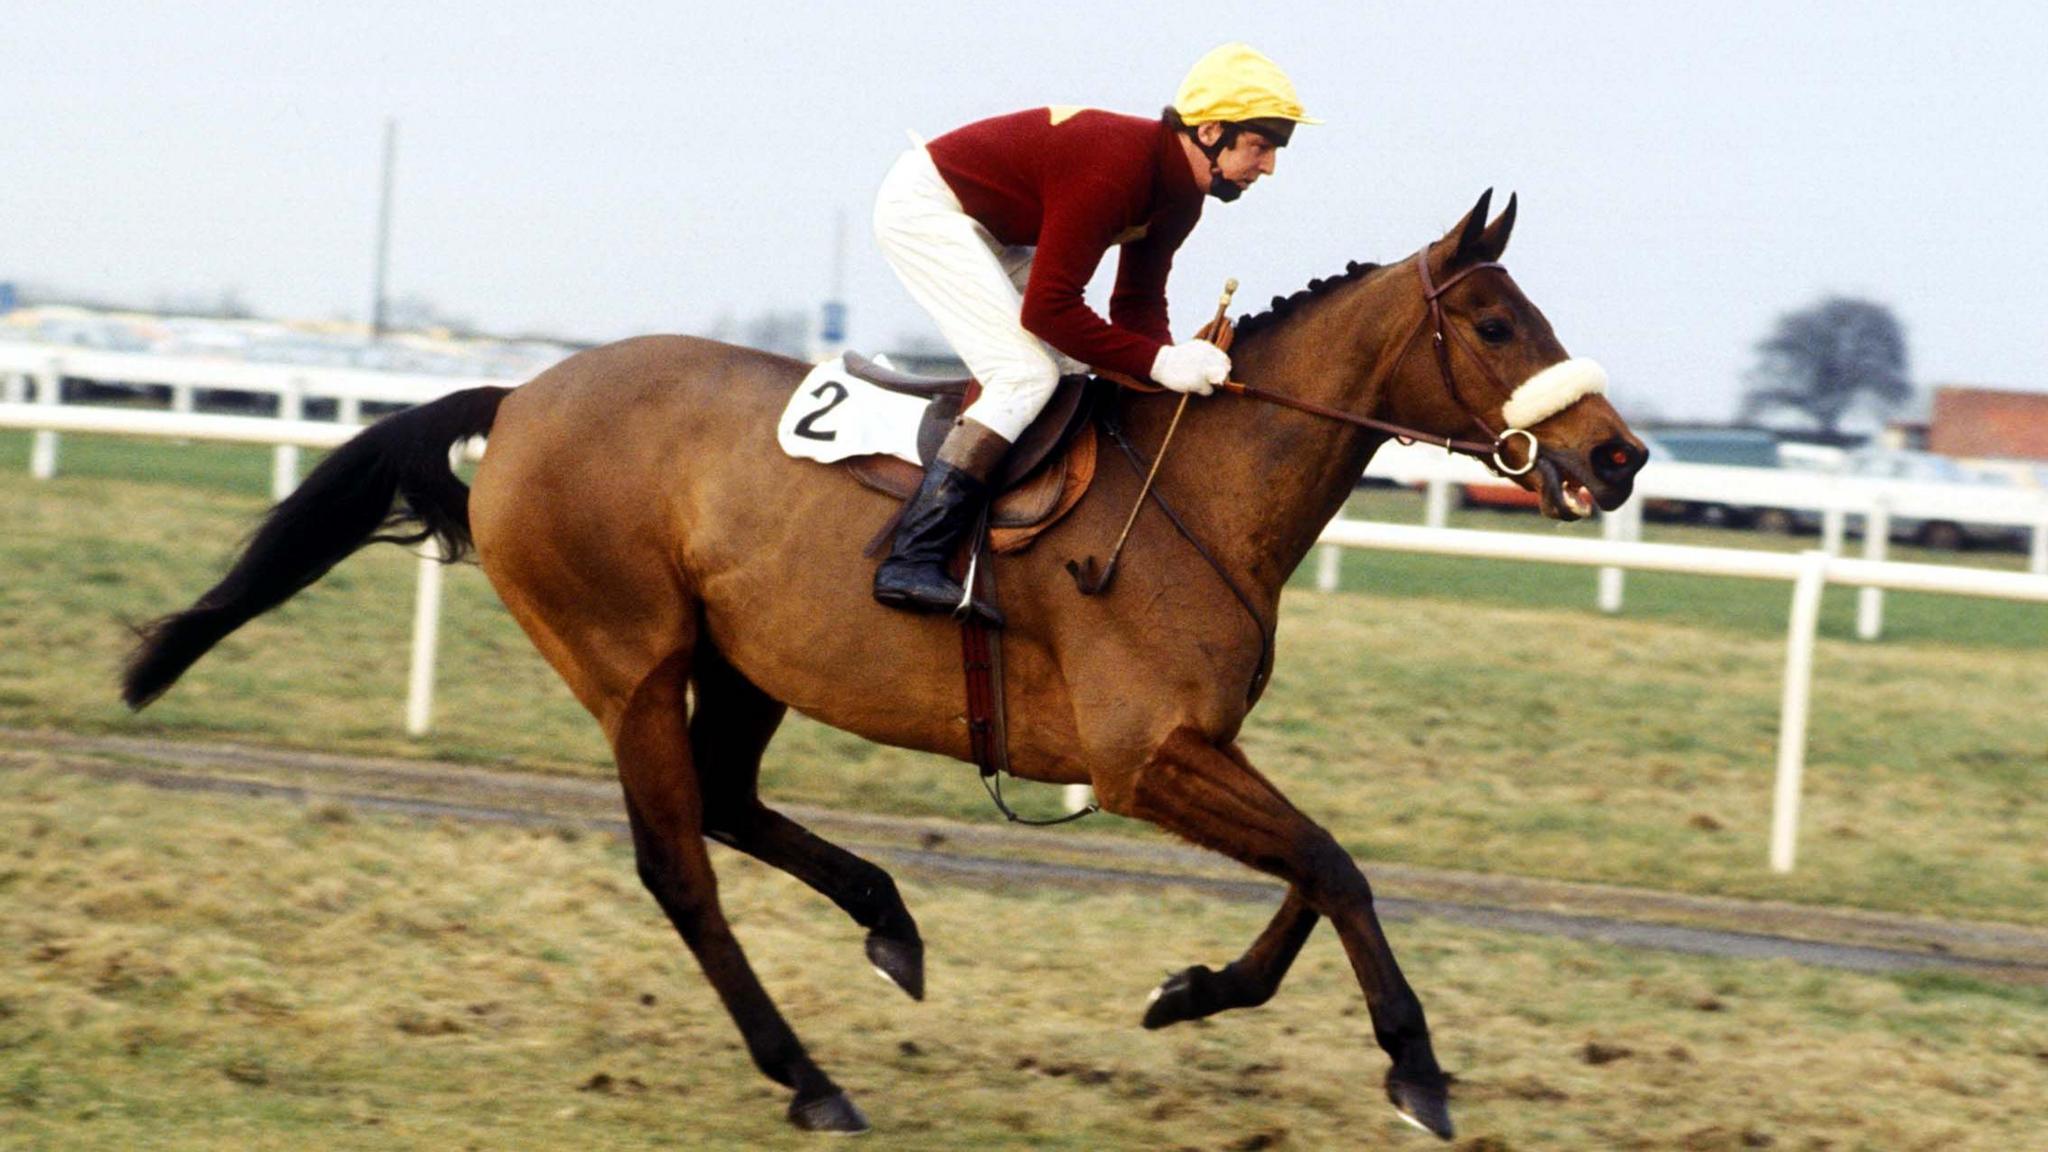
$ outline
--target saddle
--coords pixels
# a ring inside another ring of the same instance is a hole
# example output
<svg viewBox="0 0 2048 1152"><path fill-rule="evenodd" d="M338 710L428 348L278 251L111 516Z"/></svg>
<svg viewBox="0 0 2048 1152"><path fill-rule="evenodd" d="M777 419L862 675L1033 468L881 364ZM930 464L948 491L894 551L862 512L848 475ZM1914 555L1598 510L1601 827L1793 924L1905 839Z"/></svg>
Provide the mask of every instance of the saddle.
<svg viewBox="0 0 2048 1152"><path fill-rule="evenodd" d="M993 483L998 495L990 507L989 544L1000 555L1022 551L1073 508L1085 493L1095 474L1098 438L1091 416L1096 394L1087 376L1063 376L1044 409L1013 445ZM950 378L918 376L878 365L857 353L847 352L843 358L848 373L886 390L929 399L916 439L921 462L928 467L960 413L979 395L979 383L967 377ZM904 501L918 489L924 469L894 456L866 455L847 459L843 465L865 486ZM894 532L893 520L867 549L872 556Z"/></svg>
<svg viewBox="0 0 2048 1152"><path fill-rule="evenodd" d="M1156 392L1159 386L1101 370L1094 376L1063 376L1046 407L1012 447L994 484L998 494L989 512L987 548L1001 554L1022 551L1077 504L1094 478L1099 440L1093 404L1112 403L1117 388ZM989 628L976 614L966 613L960 619L970 755L996 807L1011 822L1037 826L1065 823L1099 810L1095 803L1062 817L1038 821L1019 816L1003 799L1001 779L1009 770L1001 632ZM842 358L848 373L880 388L929 399L916 440L920 461L928 467L960 412L980 393L973 379L921 377L882 367L851 351ZM906 501L922 481L922 469L892 455L863 455L842 461L863 485ZM970 538L954 565L956 577L994 598L993 565L984 565L979 575L967 557L983 547ZM1232 280L1213 322L1197 334L1228 350L1234 333L1223 312L1236 283ZM892 517L865 550L872 557L893 537L898 522Z"/></svg>

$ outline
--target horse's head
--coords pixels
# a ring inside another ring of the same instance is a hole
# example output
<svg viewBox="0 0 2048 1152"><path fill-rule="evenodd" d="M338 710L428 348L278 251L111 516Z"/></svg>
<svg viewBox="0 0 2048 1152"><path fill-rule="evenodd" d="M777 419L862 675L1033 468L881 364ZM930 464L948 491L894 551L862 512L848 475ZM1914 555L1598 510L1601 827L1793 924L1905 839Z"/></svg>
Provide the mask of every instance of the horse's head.
<svg viewBox="0 0 2048 1152"><path fill-rule="evenodd" d="M1517 206L1512 196L1503 214L1488 224L1490 189L1459 224L1407 264L1421 281L1416 307L1423 311L1382 392L1381 410L1391 421L1449 436L1469 436L1475 428L1498 440L1497 458L1516 482L1539 495L1542 513L1554 519L1576 520L1591 514L1595 505L1611 511L1625 502L1648 451L1603 395L1604 375L1591 361L1570 359L1545 317L1498 263L1513 227Z"/></svg>

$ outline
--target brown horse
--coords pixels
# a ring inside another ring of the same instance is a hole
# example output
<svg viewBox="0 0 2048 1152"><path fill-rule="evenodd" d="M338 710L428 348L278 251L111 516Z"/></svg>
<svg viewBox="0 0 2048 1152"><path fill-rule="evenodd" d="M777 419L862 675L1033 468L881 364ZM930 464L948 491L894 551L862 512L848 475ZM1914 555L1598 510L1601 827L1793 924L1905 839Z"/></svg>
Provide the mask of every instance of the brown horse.
<svg viewBox="0 0 2048 1152"><path fill-rule="evenodd" d="M775 445L776 417L807 366L787 358L691 338L652 336L579 353L516 390L474 388L384 420L333 454L271 512L229 574L190 609L150 624L126 674L125 698L140 708L232 629L294 594L369 540L438 537L451 557L471 542L501 599L609 737L622 781L641 877L703 967L763 1073L794 1091L789 1117L802 1128L859 1132L866 1120L811 1058L756 979L719 906L707 837L787 871L831 899L867 930L868 957L912 997L923 998L922 941L888 874L764 806L756 788L762 753L788 708L879 742L969 759L958 632L950 621L889 611L871 601L863 547L894 509L837 468L786 458ZM1419 1003L1392 956L1359 866L1250 763L1234 741L1262 685L1279 594L1387 433L1221 393L1191 404L1155 482L1181 524L1155 511L1138 517L1119 580L1101 596L1081 596L1063 563L1107 549L1139 492L1139 471L1107 458L1087 499L1027 551L1000 559L1010 768L1031 781L1090 784L1107 811L1143 820L1284 880L1290 887L1275 919L1243 956L1220 970L1190 967L1156 990L1143 1020L1151 1028L1267 1001L1320 917L1333 921L1366 997L1377 1041L1392 1059L1385 1090L1402 1115L1448 1139L1448 1095ZM1566 358L1546 319L1496 264L1512 230L1514 203L1489 226L1485 196L1456 228L1407 263L1354 267L1240 325L1234 374L1266 391L1446 437L1497 428L1510 385ZM1624 502L1646 452L1606 400L1596 394L1533 425L1541 456L1520 479L1559 520ZM1174 400L1126 393L1112 406L1125 438L1147 457L1159 447ZM489 431L489 452L468 492L446 466L451 444ZM419 525L406 537L375 534L401 522Z"/></svg>

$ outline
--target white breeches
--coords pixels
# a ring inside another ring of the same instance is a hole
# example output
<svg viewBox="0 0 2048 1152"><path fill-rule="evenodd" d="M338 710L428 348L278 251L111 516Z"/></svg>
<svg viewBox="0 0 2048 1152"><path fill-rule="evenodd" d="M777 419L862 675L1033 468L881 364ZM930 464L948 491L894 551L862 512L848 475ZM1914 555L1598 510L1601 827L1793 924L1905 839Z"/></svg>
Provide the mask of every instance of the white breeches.
<svg viewBox="0 0 2048 1152"><path fill-rule="evenodd" d="M1062 374L1086 370L1027 332L1021 325L1022 298L1035 248L1004 246L965 211L921 145L905 151L882 182L874 209L874 225L879 248L910 294L937 323L942 334L981 385L982 395L963 414L1014 443L1048 401Z"/></svg>

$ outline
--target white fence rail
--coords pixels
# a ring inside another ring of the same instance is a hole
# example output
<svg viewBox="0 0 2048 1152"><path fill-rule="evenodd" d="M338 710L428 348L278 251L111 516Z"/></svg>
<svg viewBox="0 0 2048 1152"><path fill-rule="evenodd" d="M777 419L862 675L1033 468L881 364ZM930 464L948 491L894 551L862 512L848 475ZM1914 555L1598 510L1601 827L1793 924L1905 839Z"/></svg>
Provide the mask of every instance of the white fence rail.
<svg viewBox="0 0 2048 1152"><path fill-rule="evenodd" d="M520 381L491 378L382 372L368 369L286 364L199 356L179 356L94 350L58 345L0 342L0 372L41 376L53 372L62 377L129 384L163 386L174 390L217 391L275 395L296 391L305 396L347 400L410 404L424 402L454 390L484 384L512 384Z"/></svg>
<svg viewBox="0 0 2048 1152"><path fill-rule="evenodd" d="M238 418L195 414L198 391L276 396L278 418L240 418L256 423L278 423L278 434L269 440L251 430L247 435L229 433L236 425L187 424L196 431L164 431L160 435L274 444L273 497L280 500L297 485L300 447L330 447L348 437L342 427L361 424L363 403L415 405L464 388L490 384L513 386L522 381L497 378L407 374L202 357L113 352L48 345L0 342L0 407L31 401L52 411L38 430L31 454L31 473L42 480L57 474L60 431L126 434L112 412L131 410L62 403L62 382L68 378L170 389L170 414L197 420L232 420ZM328 424L303 422L304 404L312 398L336 401L336 422ZM333 435L314 432L315 427L330 429Z"/></svg>
<svg viewBox="0 0 2048 1152"><path fill-rule="evenodd" d="M1814 647L1822 589L1829 581L1863 587L1865 596L1891 589L2048 602L2042 540L2048 539L2048 494L2019 490L1926 491L1929 486L1764 471L1665 464L1644 469L1635 501L1608 522L1604 540L1441 528L1451 483L1486 478L1439 454L1395 451L1373 473L1427 484L1426 516L1432 527L1337 519L1325 529L1317 584L1334 589L1338 546L1600 567L1602 608L1618 609L1621 571L1631 569L1787 581L1793 583L1770 849L1770 866L1784 873L1794 864ZM359 431L352 423L214 415L60 404L57 384L67 375L94 375L131 382L296 395L342 395L345 387L358 399L416 402L494 380L441 377L358 379L377 374L94 353L46 356L25 368L17 346L0 345L0 378L12 370L37 379L37 402L31 404L17 381L0 400L0 427L37 430L32 469L39 478L55 474L55 437L60 431L268 444L287 449L337 446ZM1877 553L1860 561L1817 550L1798 554L1648 543L1629 538L1642 495L1768 506L1859 511L1872 517L1866 545ZM1891 513L2031 526L2036 540L2030 573L1883 561L1884 518ZM441 586L440 564L430 548L420 561L406 719L407 733L422 736L430 727ZM279 463L280 499L297 480Z"/></svg>
<svg viewBox="0 0 2048 1152"><path fill-rule="evenodd" d="M1770 854L1772 869L1789 873L1794 862L1814 649L1822 590L1827 582L1879 588L2002 598L2048 604L2048 577L2027 573L1841 558L1816 550L1799 554L1427 527L1338 519L1326 527L1320 539L1325 545L1419 553L1792 581L1794 590L1789 622Z"/></svg>
<svg viewBox="0 0 2048 1152"><path fill-rule="evenodd" d="M1696 464L1653 458L1636 478L1636 491L1642 498L1682 500L1798 512L1867 515L1881 511L1889 516L2026 529L2034 539L2032 571L2048 572L2048 489L2009 485L1918 482L1790 469L1753 468ZM1471 459L1451 456L1439 449L1389 444L1377 454L1368 475L1429 488L1426 523L1444 526L1450 487L1465 484L1499 484L1499 479Z"/></svg>
<svg viewBox="0 0 2048 1152"><path fill-rule="evenodd" d="M2048 576L2048 490L2013 486L1915 482L1789 470L1704 465L1652 460L1636 478L1637 498L1602 526L1608 540L1639 540L1642 502L1649 499L1683 500L1820 514L1822 550L1832 555L1841 553L1849 517L1862 517L1864 559L1881 562L1888 554L1891 521L1896 517L2023 529L2030 539L2027 571ZM1453 486L1500 482L1475 461L1419 446L1387 445L1376 457L1368 474L1426 488L1424 524L1440 528L1447 524ZM1859 595L1857 634L1868 641L1878 638L1882 631L1883 591L1867 586ZM1610 614L1621 610L1624 591L1622 568L1606 565L1597 580L1597 604ZM1327 552L1321 560L1319 586L1333 589L1336 555Z"/></svg>

